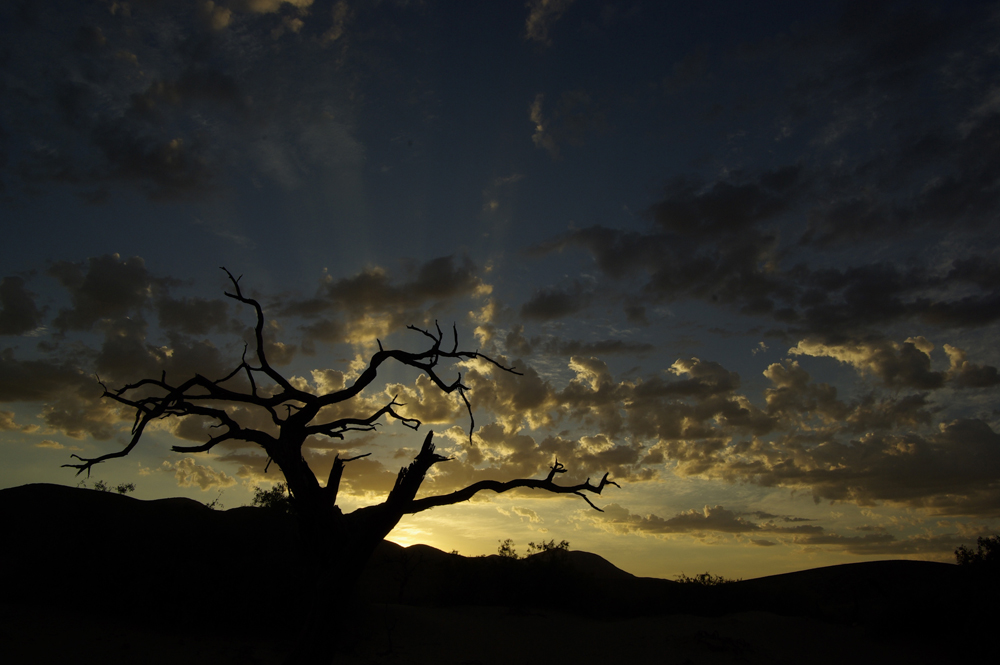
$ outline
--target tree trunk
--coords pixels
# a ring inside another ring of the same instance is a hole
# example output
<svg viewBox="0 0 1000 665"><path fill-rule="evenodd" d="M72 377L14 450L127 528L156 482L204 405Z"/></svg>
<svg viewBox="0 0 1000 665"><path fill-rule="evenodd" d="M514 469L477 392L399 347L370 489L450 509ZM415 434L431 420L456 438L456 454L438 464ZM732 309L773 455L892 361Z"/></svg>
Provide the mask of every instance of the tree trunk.
<svg viewBox="0 0 1000 665"><path fill-rule="evenodd" d="M299 590L310 600L303 608L302 626L286 662L287 665L317 665L337 662L338 657L352 650L361 632L357 622L361 620L365 600L357 594L357 584L362 572L378 546L400 518L387 511L365 515L363 519L352 519L337 510L329 514L326 522L315 519L317 514L299 514L300 526L309 561L305 563L314 576L315 584L313 588Z"/></svg>
<svg viewBox="0 0 1000 665"><path fill-rule="evenodd" d="M334 503L335 489L321 487L304 459L297 452L292 455L273 458L283 473L292 495L304 549L307 588L297 590L297 595L307 601L300 607L301 627L286 663L290 665L315 665L337 662L338 655L351 651L359 634L358 627L350 624L358 622L364 600L357 595L357 582L367 563L377 547L398 522L402 514L383 505L345 515Z"/></svg>

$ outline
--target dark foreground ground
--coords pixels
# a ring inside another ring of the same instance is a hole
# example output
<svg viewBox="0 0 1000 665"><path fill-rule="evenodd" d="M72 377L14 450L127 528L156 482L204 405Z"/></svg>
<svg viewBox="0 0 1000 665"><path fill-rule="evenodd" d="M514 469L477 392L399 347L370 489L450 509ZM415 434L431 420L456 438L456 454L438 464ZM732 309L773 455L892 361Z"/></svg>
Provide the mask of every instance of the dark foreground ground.
<svg viewBox="0 0 1000 665"><path fill-rule="evenodd" d="M524 663L938 663L967 658L992 641L996 628L996 583L950 565L908 561L871 562L829 567L711 587L633 576L587 552L552 552L517 561L497 557L465 558L420 545L405 549L386 542L361 578L361 602L348 605L338 640L350 643L342 663L414 663L518 665ZM4 578L0 607L0 661L7 663L280 663L297 624L296 609L304 599L287 593L288 588L310 589L300 577L294 522L282 515L248 507L218 512L186 499L148 501L50 484L0 490L0 521L4 526L0 571Z"/></svg>

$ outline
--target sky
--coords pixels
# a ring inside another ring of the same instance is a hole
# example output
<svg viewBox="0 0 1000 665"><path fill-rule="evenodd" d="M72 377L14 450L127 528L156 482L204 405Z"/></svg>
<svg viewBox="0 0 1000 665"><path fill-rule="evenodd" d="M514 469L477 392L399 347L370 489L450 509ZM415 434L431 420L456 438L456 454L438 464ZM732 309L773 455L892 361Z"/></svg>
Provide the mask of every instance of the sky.
<svg viewBox="0 0 1000 665"><path fill-rule="evenodd" d="M1000 223L1000 2L770 3L547 0L481 2L344 0L38 1L2 3L0 16L0 488L32 482L134 484L140 500L180 495L233 508L282 479L260 450L230 442L204 454L178 455L169 446L208 440L204 422L160 420L128 457L98 464L89 480L60 465L123 448L134 416L101 393L147 377L223 377L239 364L254 312L225 296L227 267L265 308L268 358L296 386L319 392L349 385L379 346L422 352L428 339L406 326L455 328L460 345L517 368L519 377L473 361L441 369L468 385L474 425L458 395L442 395L411 367L387 367L352 407L367 415L397 395L402 414L423 421L418 433L393 420L341 440L314 437L304 454L323 480L336 456L372 455L347 465L340 497L348 509L380 500L430 429L449 461L436 466L423 491L445 493L479 479L543 478L558 459L566 484L609 474L618 484L593 499L601 513L576 497L523 492L490 496L406 518L389 538L474 555L496 552L497 541L566 540L635 574L670 578L703 572L745 578L855 561L903 558L954 561L954 548L996 531L1000 522Z"/></svg>

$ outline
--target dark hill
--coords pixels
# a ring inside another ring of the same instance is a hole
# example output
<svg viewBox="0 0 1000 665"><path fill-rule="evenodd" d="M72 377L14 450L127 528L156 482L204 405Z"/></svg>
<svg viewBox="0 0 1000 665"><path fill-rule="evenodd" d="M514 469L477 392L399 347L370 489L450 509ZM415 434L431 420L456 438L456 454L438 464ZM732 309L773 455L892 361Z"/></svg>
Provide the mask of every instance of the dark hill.
<svg viewBox="0 0 1000 665"><path fill-rule="evenodd" d="M263 617L270 627L297 620L280 609L296 606L296 593L307 594L312 590L294 518L279 512L247 507L217 512L186 498L143 501L124 496L62 486L38 484L0 490L0 511L5 541L0 554L5 606L30 606L165 622L178 626L199 626L209 618L215 628L258 626ZM715 617L757 611L864 628L882 634L926 635L957 631L971 637L996 620L995 588L967 578L956 565L912 561L879 561L827 567L710 587L634 576L587 552L552 551L519 560L491 556L468 558L421 545L405 548L385 542L360 578L360 596L369 603L432 608L493 607L516 611L542 609L602 619L689 615Z"/></svg>

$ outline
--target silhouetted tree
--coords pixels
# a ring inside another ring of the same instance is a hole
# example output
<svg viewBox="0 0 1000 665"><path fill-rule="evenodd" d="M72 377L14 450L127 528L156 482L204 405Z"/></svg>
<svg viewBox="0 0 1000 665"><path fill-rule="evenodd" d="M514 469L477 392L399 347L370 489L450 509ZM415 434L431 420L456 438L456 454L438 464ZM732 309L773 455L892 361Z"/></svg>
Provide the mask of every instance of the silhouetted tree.
<svg viewBox="0 0 1000 665"><path fill-rule="evenodd" d="M258 486L253 487L253 497L250 504L255 507L270 509L288 513L293 512L293 507L286 483L278 482L270 490L266 490Z"/></svg>
<svg viewBox="0 0 1000 665"><path fill-rule="evenodd" d="M987 567L992 570L1000 567L1000 534L987 537L977 537L977 547L975 551L964 545L958 547L955 552L957 562L960 566L971 567Z"/></svg>
<svg viewBox="0 0 1000 665"><path fill-rule="evenodd" d="M302 615L307 626L300 649L290 662L328 661L339 636L331 629L339 604L349 597L358 575L375 548L404 516L465 501L484 490L502 493L521 487L579 496L596 508L583 492L598 494L608 485L618 486L605 475L596 485L589 481L565 487L554 482L557 475L567 470L556 460L544 479L483 480L453 492L417 498L417 493L430 467L450 459L436 453L432 433L428 431L419 452L408 466L399 470L394 486L383 502L344 513L338 505L338 492L346 464L371 453L345 458L336 456L325 485L321 484L302 454L307 438L318 435L342 439L348 431L372 431L383 416L394 418L415 431L422 423L399 413L394 399L366 417L326 419L324 409L353 399L375 380L380 366L390 360L423 372L443 393L458 393L473 416L461 377L448 384L437 375L440 360L483 360L506 372L519 373L476 351L459 351L457 329L450 349L443 347L444 336L439 327L434 332L408 326L430 340L429 348L420 352L380 349L370 357L367 367L350 386L321 395L298 389L267 361L264 339L265 315L258 301L243 294L238 279L226 270L234 289L225 295L253 308L257 316L254 330L256 365L247 360L247 348L238 367L216 381L197 374L180 383L169 382L165 373L159 378L146 378L113 391L104 386L104 396L136 410L131 439L123 449L88 459L73 454L79 463L63 465L88 473L95 464L128 455L139 442L147 426L157 419L194 416L211 419L217 432L201 445L173 445L174 452L190 453L205 452L226 441L244 441L261 447L283 474L306 544L323 571L314 596L321 599ZM273 431L244 426L225 407L235 404L264 409L273 425Z"/></svg>
<svg viewBox="0 0 1000 665"><path fill-rule="evenodd" d="M516 552L513 540L509 538L502 541L498 541L499 543L497 551L498 556L508 559L516 559L520 558Z"/></svg>

